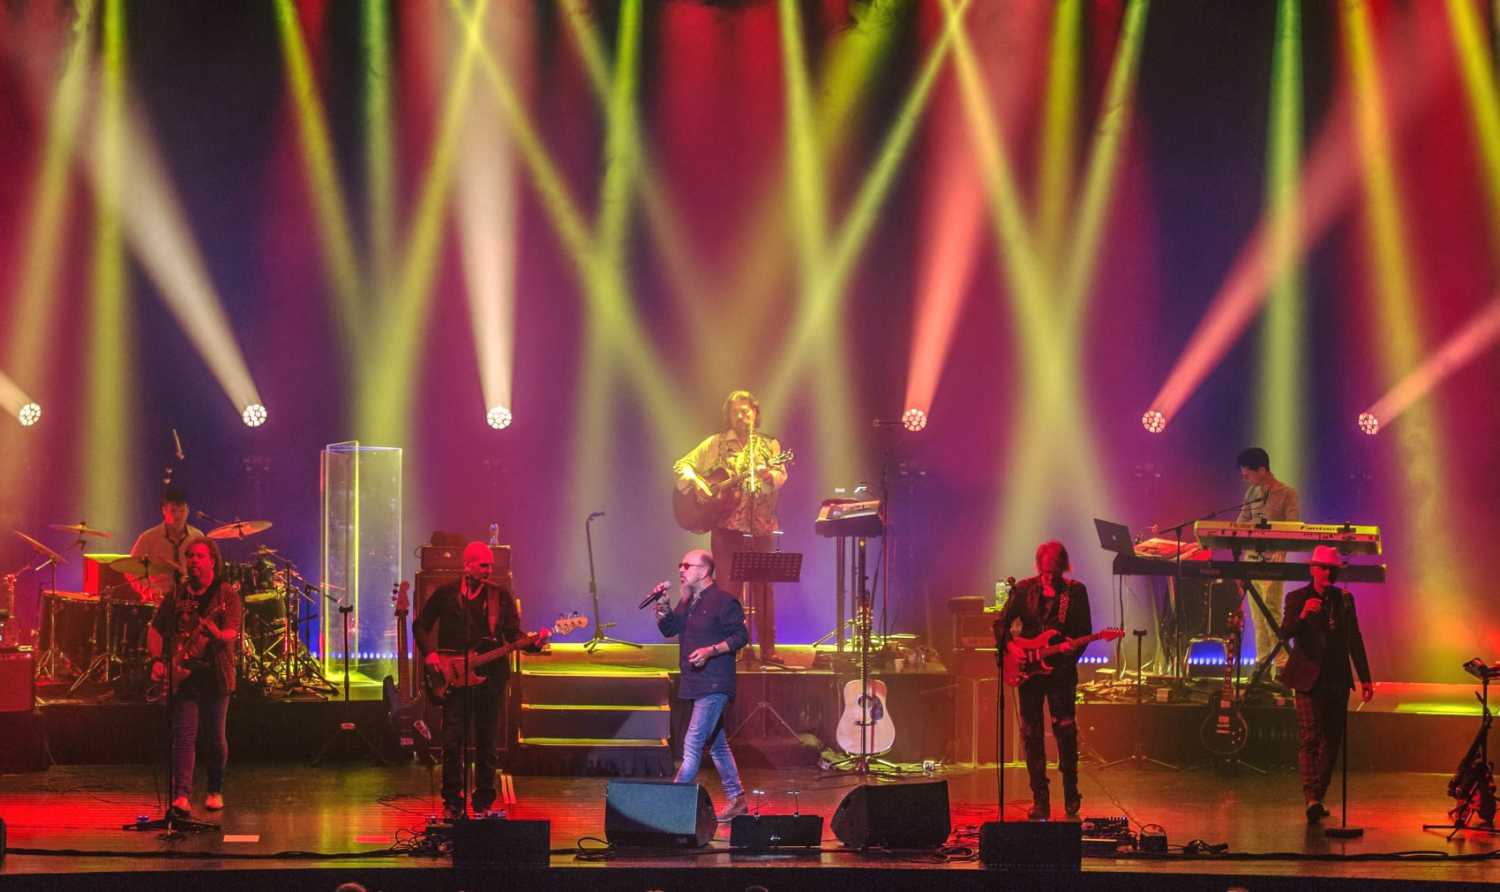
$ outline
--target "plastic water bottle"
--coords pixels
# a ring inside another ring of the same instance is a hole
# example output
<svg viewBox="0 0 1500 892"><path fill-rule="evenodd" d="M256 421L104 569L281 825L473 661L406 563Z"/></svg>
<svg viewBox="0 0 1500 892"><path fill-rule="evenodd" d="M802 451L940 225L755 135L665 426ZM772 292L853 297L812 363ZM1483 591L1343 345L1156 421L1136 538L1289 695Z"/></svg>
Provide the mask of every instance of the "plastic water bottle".
<svg viewBox="0 0 1500 892"><path fill-rule="evenodd" d="M996 582L995 587L995 593L994 606L995 610L1003 610L1007 602L1010 595L1012 586L1008 580L1003 579Z"/></svg>

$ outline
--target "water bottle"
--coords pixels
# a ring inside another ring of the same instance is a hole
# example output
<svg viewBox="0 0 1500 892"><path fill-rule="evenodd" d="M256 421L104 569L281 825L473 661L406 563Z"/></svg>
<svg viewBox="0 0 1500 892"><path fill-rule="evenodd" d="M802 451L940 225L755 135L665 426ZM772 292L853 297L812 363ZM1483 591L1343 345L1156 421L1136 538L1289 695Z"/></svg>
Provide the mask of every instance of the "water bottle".
<svg viewBox="0 0 1500 892"><path fill-rule="evenodd" d="M1011 592L1012 586L1008 579L1003 579L996 582L995 587L994 609L998 611L1003 610L1007 602Z"/></svg>

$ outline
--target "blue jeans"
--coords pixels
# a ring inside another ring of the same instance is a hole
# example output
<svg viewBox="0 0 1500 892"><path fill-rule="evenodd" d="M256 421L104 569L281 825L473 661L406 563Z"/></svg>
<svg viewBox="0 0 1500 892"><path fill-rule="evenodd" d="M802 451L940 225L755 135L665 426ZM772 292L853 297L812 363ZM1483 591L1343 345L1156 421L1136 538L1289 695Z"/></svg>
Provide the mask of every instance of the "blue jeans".
<svg viewBox="0 0 1500 892"><path fill-rule="evenodd" d="M204 693L200 694L180 694L173 700L172 731L172 789L169 799L180 797L191 798L197 745L200 729L205 739L207 783L209 793L222 792L224 774L228 753L226 725L229 694Z"/></svg>
<svg viewBox="0 0 1500 892"><path fill-rule="evenodd" d="M725 795L732 800L743 796L744 791L724 727L724 716L729 697L728 693L711 693L694 700L691 718L684 736L682 762L674 781L678 783L690 783L695 780L701 765L703 753L706 745L722 783Z"/></svg>

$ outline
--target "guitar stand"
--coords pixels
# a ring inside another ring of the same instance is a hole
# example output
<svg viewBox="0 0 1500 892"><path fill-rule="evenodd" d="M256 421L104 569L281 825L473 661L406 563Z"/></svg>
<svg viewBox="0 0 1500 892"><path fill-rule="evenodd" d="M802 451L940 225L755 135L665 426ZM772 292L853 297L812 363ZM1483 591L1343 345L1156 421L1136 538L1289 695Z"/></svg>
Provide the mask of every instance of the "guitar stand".
<svg viewBox="0 0 1500 892"><path fill-rule="evenodd" d="M352 757L360 755L360 748L355 741L363 745L364 751L380 765L390 764L378 748L363 732L350 715L349 621L354 608L352 604L339 604L338 609L342 617L343 631L343 697L342 714L338 723L331 734L326 732L323 745L311 764L318 767L327 759L334 756Z"/></svg>
<svg viewBox="0 0 1500 892"><path fill-rule="evenodd" d="M1132 634L1137 640L1136 693L1137 712L1132 750L1127 756L1103 763L1099 768L1106 769L1122 764L1143 765L1148 764L1171 770L1182 770L1182 767L1147 755L1141 736L1142 723L1139 714L1144 703L1142 695L1143 691L1142 666L1142 645L1146 630L1142 629L1133 629Z"/></svg>
<svg viewBox="0 0 1500 892"><path fill-rule="evenodd" d="M1268 770L1242 759L1236 754L1227 756L1211 756L1184 767L1183 770L1188 771L1206 767L1215 767L1227 773L1245 769L1260 775L1268 775ZM1239 671L1241 667L1239 653L1229 654L1228 642L1217 638L1194 639L1194 642L1212 640L1220 642L1224 647L1226 661L1233 660L1235 664L1234 675L1236 686L1238 685ZM1247 684L1245 688L1236 690L1236 695L1242 703L1244 692L1250 688Z"/></svg>
<svg viewBox="0 0 1500 892"><path fill-rule="evenodd" d="M1488 686L1495 672L1476 661L1472 661L1464 667L1480 678L1482 684L1481 693L1478 697L1482 707L1481 725L1449 788L1451 794L1457 799L1456 786L1464 795L1449 813L1453 820L1450 824L1423 824L1422 830L1441 829L1450 831L1446 839L1450 841L1460 832L1470 832L1500 835L1500 828L1495 827L1494 820L1497 808L1493 770L1488 754L1488 733L1494 717L1488 708ZM1482 823L1472 826L1469 821L1476 813ZM1477 770L1469 768L1470 764L1479 766Z"/></svg>

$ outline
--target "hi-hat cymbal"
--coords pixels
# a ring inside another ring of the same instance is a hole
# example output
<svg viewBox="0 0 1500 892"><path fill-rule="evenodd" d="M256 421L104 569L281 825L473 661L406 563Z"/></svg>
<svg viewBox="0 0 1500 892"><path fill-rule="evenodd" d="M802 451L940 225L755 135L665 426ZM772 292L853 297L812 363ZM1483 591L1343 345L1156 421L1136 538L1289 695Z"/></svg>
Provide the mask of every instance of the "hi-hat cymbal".
<svg viewBox="0 0 1500 892"><path fill-rule="evenodd" d="M13 530L15 534L30 545L37 553L59 564L65 564L66 560L61 554L32 537L18 530Z"/></svg>
<svg viewBox="0 0 1500 892"><path fill-rule="evenodd" d="M280 592L274 591L266 591L243 596L242 600L244 604L248 605L268 602L281 599L284 595Z"/></svg>
<svg viewBox="0 0 1500 892"><path fill-rule="evenodd" d="M70 532L77 536L88 536L100 538L110 538L112 533L88 527L83 521L76 524L49 524L47 528L57 531Z"/></svg>
<svg viewBox="0 0 1500 892"><path fill-rule="evenodd" d="M219 540L224 539L242 539L262 532L272 527L272 521L241 521L237 521L213 528L205 534L207 538Z"/></svg>
<svg viewBox="0 0 1500 892"><path fill-rule="evenodd" d="M108 566L113 570L133 577L144 577L148 575L153 577L168 576L175 572L183 572L182 567L169 559L154 559L149 562L149 566L144 559L132 557L124 557L112 561Z"/></svg>

